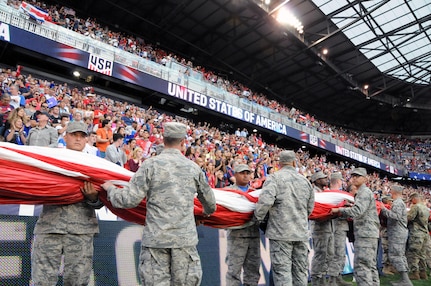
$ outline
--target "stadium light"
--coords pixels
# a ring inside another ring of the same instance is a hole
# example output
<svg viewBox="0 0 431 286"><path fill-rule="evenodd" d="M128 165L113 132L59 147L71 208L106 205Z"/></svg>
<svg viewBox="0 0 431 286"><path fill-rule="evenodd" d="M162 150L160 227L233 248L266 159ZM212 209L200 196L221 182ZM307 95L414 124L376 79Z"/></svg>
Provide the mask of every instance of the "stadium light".
<svg viewBox="0 0 431 286"><path fill-rule="evenodd" d="M80 72L75 70L74 72L73 70L73 76L77 77L78 79L80 76Z"/></svg>
<svg viewBox="0 0 431 286"><path fill-rule="evenodd" d="M303 26L296 16L295 16L289 11L285 7L281 7L278 12L276 16L276 20L282 24L286 24L296 29L299 34L303 34Z"/></svg>

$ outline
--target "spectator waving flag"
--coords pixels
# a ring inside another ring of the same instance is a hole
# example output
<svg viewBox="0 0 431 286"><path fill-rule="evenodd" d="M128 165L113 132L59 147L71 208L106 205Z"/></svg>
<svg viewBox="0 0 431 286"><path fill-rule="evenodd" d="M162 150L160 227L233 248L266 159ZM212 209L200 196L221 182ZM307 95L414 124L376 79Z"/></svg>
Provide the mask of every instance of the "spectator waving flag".
<svg viewBox="0 0 431 286"><path fill-rule="evenodd" d="M24 13L28 15L35 20L40 24L44 22L49 16L49 13L41 8L37 6L32 5L23 1L20 6L19 10Z"/></svg>

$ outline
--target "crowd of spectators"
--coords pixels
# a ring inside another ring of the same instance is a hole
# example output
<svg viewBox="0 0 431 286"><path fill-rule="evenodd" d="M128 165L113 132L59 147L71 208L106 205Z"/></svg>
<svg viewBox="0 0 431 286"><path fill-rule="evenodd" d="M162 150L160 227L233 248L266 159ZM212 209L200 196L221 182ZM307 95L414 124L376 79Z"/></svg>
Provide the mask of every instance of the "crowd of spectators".
<svg viewBox="0 0 431 286"><path fill-rule="evenodd" d="M410 171L431 173L430 157L431 143L431 138L407 138L400 135L389 135L385 134L377 135L366 134L326 123L305 112L278 102L259 92L256 92L236 81L224 78L216 73L208 70L201 66L195 66L191 61L168 52L146 41L138 36L128 35L122 32L116 31L107 26L103 26L91 17L79 17L73 9L62 6L54 5L49 6L39 1L32 1L32 4L42 8L49 12L49 21L101 42L105 43L162 65L168 65L172 60L185 66L183 71L187 76L193 71L202 74L202 79L240 97L245 98L255 103L269 108L289 118L295 122L306 126L328 135L335 139L339 140L389 161L403 166ZM21 1L13 0L7 0L8 5L19 9Z"/></svg>
<svg viewBox="0 0 431 286"><path fill-rule="evenodd" d="M163 127L165 122L176 121L184 123L188 126L187 144L184 152L185 156L199 165L212 187L223 187L233 183L233 170L236 164L249 164L255 184L259 184L269 173L278 170L278 156L282 149L275 145L267 143L258 132L249 131L245 128L239 128L233 133L224 132L207 122L194 122L186 118L156 110L151 107L142 107L96 94L92 88L71 86L66 83L60 83L36 78L30 74L24 75L20 66L18 69L3 68L0 77L2 92L0 103L1 111L0 116L4 118L4 130L2 140L23 145L32 145L27 139L29 134L42 124L47 113L49 124L54 129L58 139L53 145L52 139L45 141L38 137L38 144L64 149L63 135L69 121L82 121L87 124L90 137L85 151L96 156L104 156L109 146L124 153L125 158L115 162L135 172L145 159L156 155L163 147ZM328 174L338 171L348 180L353 167L351 163L341 161L331 162L323 155L311 155L307 150L299 149L297 153L298 171L307 177L320 170ZM378 197L387 195L390 186L393 182L377 173L371 173L368 184ZM429 207L431 196L429 190L423 187L406 187L406 194L418 191L423 192ZM13 97L14 89L18 89L18 94ZM18 101L17 107L12 106Z"/></svg>

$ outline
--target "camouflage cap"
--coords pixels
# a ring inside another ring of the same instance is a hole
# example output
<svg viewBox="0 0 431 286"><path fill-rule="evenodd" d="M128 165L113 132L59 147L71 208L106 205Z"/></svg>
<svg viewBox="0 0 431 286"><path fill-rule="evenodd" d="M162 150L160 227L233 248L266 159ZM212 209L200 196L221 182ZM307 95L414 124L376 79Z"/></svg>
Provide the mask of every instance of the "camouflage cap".
<svg viewBox="0 0 431 286"><path fill-rule="evenodd" d="M88 134L88 126L84 123L80 121L71 121L73 122L69 122L67 126L66 133L70 133L81 132L86 134L87 136Z"/></svg>
<svg viewBox="0 0 431 286"><path fill-rule="evenodd" d="M244 164L239 164L235 166L234 171L236 173L240 173L246 171L251 172L251 171L248 165Z"/></svg>
<svg viewBox="0 0 431 286"><path fill-rule="evenodd" d="M319 179L327 178L327 174L326 176L322 171L319 171L315 173L311 176L311 182L314 182Z"/></svg>
<svg viewBox="0 0 431 286"><path fill-rule="evenodd" d="M387 203L388 202L393 201L392 197L390 196L383 196L381 200L382 200L383 203Z"/></svg>
<svg viewBox="0 0 431 286"><path fill-rule="evenodd" d="M279 161L283 163L287 163L295 161L296 157L295 152L291 150L283 150L279 155Z"/></svg>
<svg viewBox="0 0 431 286"><path fill-rule="evenodd" d="M177 122L169 122L164 124L164 136L170 138L184 138L187 134L187 126L184 124Z"/></svg>
<svg viewBox="0 0 431 286"><path fill-rule="evenodd" d="M351 174L353 175L354 174L361 176L367 176L367 172L365 168L361 167L357 168L355 168L352 172Z"/></svg>
<svg viewBox="0 0 431 286"><path fill-rule="evenodd" d="M330 178L333 179L338 179L343 180L343 176L342 176L341 172L335 172L331 174Z"/></svg>
<svg viewBox="0 0 431 286"><path fill-rule="evenodd" d="M393 185L390 187L391 191L392 191L400 193L402 193L404 188L402 186L398 185Z"/></svg>

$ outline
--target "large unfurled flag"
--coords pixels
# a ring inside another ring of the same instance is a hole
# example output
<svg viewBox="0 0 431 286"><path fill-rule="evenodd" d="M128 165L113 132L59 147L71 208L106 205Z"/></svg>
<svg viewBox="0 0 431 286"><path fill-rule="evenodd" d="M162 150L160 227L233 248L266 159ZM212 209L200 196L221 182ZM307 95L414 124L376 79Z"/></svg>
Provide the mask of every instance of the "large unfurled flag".
<svg viewBox="0 0 431 286"><path fill-rule="evenodd" d="M22 12L28 15L32 18L36 20L38 23L42 23L49 18L49 13L41 8L37 6L32 5L23 1L18 9Z"/></svg>
<svg viewBox="0 0 431 286"><path fill-rule="evenodd" d="M110 181L120 187L127 185L134 173L104 159L84 153L61 148L54 148L31 146L23 146L0 142L0 172L1 176L0 193L0 204L70 204L79 202L84 199L80 189L86 180L92 182L99 191L99 198L112 213L125 220L140 224L145 224L146 204L144 199L137 207L130 209L118 209L113 207L107 198L107 193L99 186L106 181ZM194 201L194 212L196 219L206 225L217 228L223 228L240 227L247 224L251 220L261 189L246 193L239 190L223 189L214 189L217 206L216 212L209 217L203 217L202 206L196 197ZM330 191L316 195L315 209L309 219L326 219L331 218L331 208L337 206L345 200L353 201L353 197L348 193L337 191Z"/></svg>

